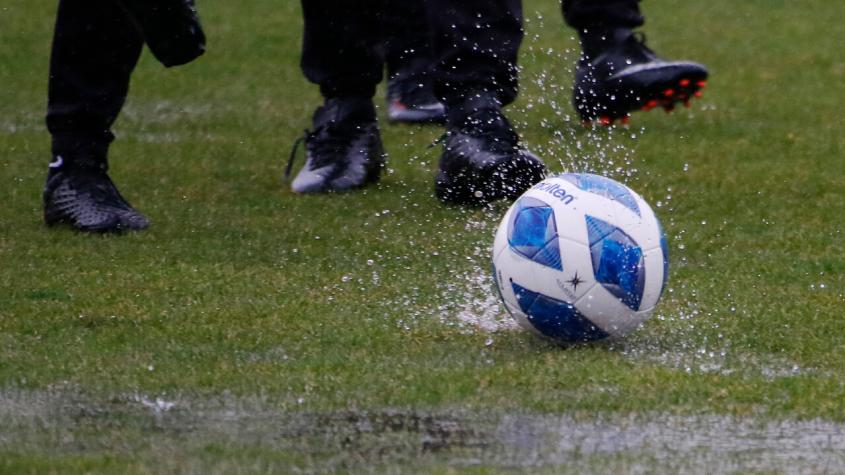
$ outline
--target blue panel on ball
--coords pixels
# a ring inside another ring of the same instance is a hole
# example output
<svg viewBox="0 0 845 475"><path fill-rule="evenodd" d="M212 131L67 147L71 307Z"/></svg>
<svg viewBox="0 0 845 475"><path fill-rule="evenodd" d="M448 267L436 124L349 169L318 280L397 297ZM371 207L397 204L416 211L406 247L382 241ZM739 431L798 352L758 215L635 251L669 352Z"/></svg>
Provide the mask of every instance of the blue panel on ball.
<svg viewBox="0 0 845 475"><path fill-rule="evenodd" d="M508 241L511 248L516 252L540 264L560 270L562 267L555 219L553 209L547 204L537 199L527 197L519 200L514 206L508 227Z"/></svg>
<svg viewBox="0 0 845 475"><path fill-rule="evenodd" d="M607 236L617 230L616 226L594 217L586 215L586 224L587 226L589 243L591 247L597 244Z"/></svg>
<svg viewBox="0 0 845 475"><path fill-rule="evenodd" d="M513 289L522 312L526 314L530 322L538 331L547 336L555 339L576 342L584 342L607 338L609 334L593 324L572 305L566 302L549 297L527 289L511 281Z"/></svg>
<svg viewBox="0 0 845 475"><path fill-rule="evenodd" d="M556 236L532 257L533 260L538 263L558 270L562 270L562 266L560 246L557 236Z"/></svg>
<svg viewBox="0 0 845 475"><path fill-rule="evenodd" d="M643 253L640 247L625 233L610 224L591 216L586 216L590 244L590 248L595 278L602 286L633 310L639 310L644 290L645 272Z"/></svg>
<svg viewBox="0 0 845 475"><path fill-rule="evenodd" d="M640 210L634 195L626 187L615 181L598 175L580 173L578 174L569 174L564 176L570 176L575 180L572 182L582 190L603 196L618 202L640 215Z"/></svg>

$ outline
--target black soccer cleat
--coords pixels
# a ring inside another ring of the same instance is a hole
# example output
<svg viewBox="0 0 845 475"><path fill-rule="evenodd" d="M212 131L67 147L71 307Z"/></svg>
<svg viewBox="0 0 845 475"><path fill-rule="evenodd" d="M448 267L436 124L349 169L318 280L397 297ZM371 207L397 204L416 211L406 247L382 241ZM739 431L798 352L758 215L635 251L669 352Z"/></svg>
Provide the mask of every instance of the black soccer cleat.
<svg viewBox="0 0 845 475"><path fill-rule="evenodd" d="M127 231L138 231L146 229L149 225L149 220L129 204L121 195L107 173L106 166L98 167L73 168L69 167L53 168L49 172L43 195L45 223L49 226L65 224L79 231L97 233L119 233ZM62 163L59 156L55 163Z"/></svg>
<svg viewBox="0 0 845 475"><path fill-rule="evenodd" d="M392 122L413 123L441 123L445 121L445 107L434 94L432 82L428 77L405 77L401 73L388 81L387 92L388 120Z"/></svg>
<svg viewBox="0 0 845 475"><path fill-rule="evenodd" d="M611 125L617 120L627 123L630 113L639 110L647 111L660 106L670 113L679 102L689 107L689 101L694 97L701 97L709 73L703 65L688 61L664 61L645 45L645 36L625 30L616 30L616 38L609 38L610 45L604 51L592 58L585 56L578 63L573 90L573 105L586 125L596 120L602 125Z"/></svg>
<svg viewBox="0 0 845 475"><path fill-rule="evenodd" d="M326 100L324 105L316 110L313 120L314 131L306 131L304 137L295 143L284 176L290 176L297 145L304 140L306 152L306 162L291 184L292 190L297 193L317 193L352 190L378 181L385 160L385 156L376 120L374 107L370 98L335 98Z"/></svg>
<svg viewBox="0 0 845 475"><path fill-rule="evenodd" d="M460 125L448 127L445 137L444 150L439 163L440 170L435 181L435 193L440 200L448 204L481 205L501 199L514 199L545 177L546 169L542 161L519 144L519 137L497 106L474 109Z"/></svg>

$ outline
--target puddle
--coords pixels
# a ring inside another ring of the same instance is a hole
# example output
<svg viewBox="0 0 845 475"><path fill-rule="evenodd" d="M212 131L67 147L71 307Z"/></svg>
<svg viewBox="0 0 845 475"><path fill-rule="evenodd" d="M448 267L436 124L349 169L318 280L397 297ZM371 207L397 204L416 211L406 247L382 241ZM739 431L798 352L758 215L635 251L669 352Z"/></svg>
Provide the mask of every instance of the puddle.
<svg viewBox="0 0 845 475"><path fill-rule="evenodd" d="M205 446L255 449L262 453L293 453L302 461L298 470L312 473L338 470L377 473L404 473L408 462L422 461L430 467L476 468L537 473L579 473L623 470L627 473L727 473L736 472L845 473L845 424L819 420L788 420L768 421L717 415L598 415L594 417L437 409L432 411L393 409L320 413L277 410L264 397L238 398L227 396L209 400L132 394L93 401L73 392L0 391L0 451L51 454L118 454L129 455L183 452L202 459Z"/></svg>

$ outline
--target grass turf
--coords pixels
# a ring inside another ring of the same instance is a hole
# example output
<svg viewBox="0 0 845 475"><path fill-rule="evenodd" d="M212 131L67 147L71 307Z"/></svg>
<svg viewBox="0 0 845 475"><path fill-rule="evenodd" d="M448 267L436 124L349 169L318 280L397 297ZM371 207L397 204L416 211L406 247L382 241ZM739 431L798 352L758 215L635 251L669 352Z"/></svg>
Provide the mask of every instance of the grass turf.
<svg viewBox="0 0 845 475"><path fill-rule="evenodd" d="M670 289L654 318L628 340L564 350L507 327L491 333L477 329L466 317L479 317L501 328L508 317L490 300L488 247L505 203L484 211L442 207L431 192L438 153L426 147L441 133L438 128L382 126L390 166L380 185L348 195L294 196L280 177L291 145L320 99L298 70L301 23L297 2L208 3L201 6L210 39L208 56L182 69L164 70L146 53L133 80L129 101L115 128L119 138L112 148L112 175L126 196L154 221L149 232L119 237L82 235L41 225L39 197L50 147L42 123L54 2L13 0L0 7L0 85L0 172L3 176L0 250L0 389L70 394L95 406L133 394L201 401L224 394L240 399L261 395L262 408L289 414L386 410L597 415L601 414L710 413L767 420L820 418L842 422L845 408L841 314L845 265L841 223L845 177L840 111L845 64L838 52L843 27L830 2L652 0L644 4L650 45L669 58L692 58L709 66L713 75L703 100L670 116L636 113L631 129L585 130L578 125L568 99L576 47L553 2L526 1L527 35L522 51L522 96L508 111L530 146L540 152L554 171L593 170L626 181L654 204L670 236L672 259ZM305 469L316 463L283 447L242 452L213 441L192 446L177 437L171 453L144 444L155 430L117 410L83 428L63 427L82 442L77 447L23 424L0 430L0 471L156 471L156 459L189 455L200 465L226 471L226 459L255 460L257 472L282 462ZM425 470L446 471L449 462L435 456ZM386 469L402 471L401 457L386 457ZM30 434L38 444L15 443L20 434ZM122 444L93 443L106 433Z"/></svg>

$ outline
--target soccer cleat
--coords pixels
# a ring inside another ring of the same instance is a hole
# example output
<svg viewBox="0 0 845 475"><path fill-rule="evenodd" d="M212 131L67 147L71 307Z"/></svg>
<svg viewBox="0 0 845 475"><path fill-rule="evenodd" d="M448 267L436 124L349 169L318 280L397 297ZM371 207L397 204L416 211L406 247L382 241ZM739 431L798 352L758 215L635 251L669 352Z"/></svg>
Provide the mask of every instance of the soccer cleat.
<svg viewBox="0 0 845 475"><path fill-rule="evenodd" d="M617 120L626 118L633 112L639 110L647 111L659 107L671 113L677 103L688 104L693 97L700 97L708 76L708 71L702 64L686 61L664 61L645 45L645 36L625 30L617 30L619 37L604 51L593 58L583 57L578 63L573 91L573 103L582 120L587 124L597 121L602 125L611 125Z"/></svg>
<svg viewBox="0 0 845 475"><path fill-rule="evenodd" d="M351 190L378 181L385 156L376 120L374 106L369 98L334 98L326 100L324 105L318 108L314 115L313 122L314 130L305 132L305 136L296 142L287 165L285 176L289 178L298 144L304 140L306 152L306 162L291 184L292 190L298 193L316 193Z"/></svg>
<svg viewBox="0 0 845 475"><path fill-rule="evenodd" d="M435 193L440 200L448 204L481 205L501 199L514 199L545 177L546 169L541 160L523 147L519 142L519 138L498 107L494 106L477 109L469 113L461 125L449 127L445 135L444 150L439 163L440 169L435 181Z"/></svg>
<svg viewBox="0 0 845 475"><path fill-rule="evenodd" d="M68 167L52 168L49 173L43 194L44 212L45 223L49 226L60 224L66 224L79 231L99 233L118 233L128 231L138 231L146 229L149 225L148 219L129 204L121 195L107 173L106 166L98 167L72 168ZM61 163L61 157L57 157L56 163Z"/></svg>
<svg viewBox="0 0 845 475"><path fill-rule="evenodd" d="M392 122L415 123L441 123L445 121L445 107L434 94L430 79L426 78L403 77L399 75L388 81L387 92L388 120Z"/></svg>

